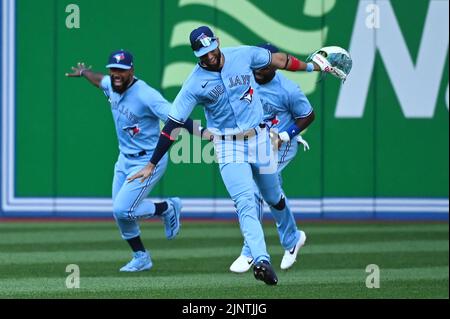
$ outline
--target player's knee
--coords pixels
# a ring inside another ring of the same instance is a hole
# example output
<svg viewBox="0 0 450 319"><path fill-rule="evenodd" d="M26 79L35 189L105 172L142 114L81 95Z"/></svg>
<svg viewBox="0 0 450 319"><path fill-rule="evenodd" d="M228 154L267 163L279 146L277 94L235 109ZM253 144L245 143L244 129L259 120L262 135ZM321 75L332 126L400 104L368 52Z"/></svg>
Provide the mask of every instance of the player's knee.
<svg viewBox="0 0 450 319"><path fill-rule="evenodd" d="M113 213L115 218L119 220L128 219L129 219L129 213L128 215L129 210L122 205L114 203L113 208Z"/></svg>
<svg viewBox="0 0 450 319"><path fill-rule="evenodd" d="M286 207L286 203L285 198L282 194L281 198L277 204L271 206L277 210L282 210Z"/></svg>
<svg viewBox="0 0 450 319"><path fill-rule="evenodd" d="M118 220L130 219L128 217L128 212L121 210L113 210L114 217Z"/></svg>
<svg viewBox="0 0 450 319"><path fill-rule="evenodd" d="M283 197L281 193L279 192L272 192L274 191L270 192L263 193L263 197L267 204L273 207L274 207L280 204L281 198Z"/></svg>

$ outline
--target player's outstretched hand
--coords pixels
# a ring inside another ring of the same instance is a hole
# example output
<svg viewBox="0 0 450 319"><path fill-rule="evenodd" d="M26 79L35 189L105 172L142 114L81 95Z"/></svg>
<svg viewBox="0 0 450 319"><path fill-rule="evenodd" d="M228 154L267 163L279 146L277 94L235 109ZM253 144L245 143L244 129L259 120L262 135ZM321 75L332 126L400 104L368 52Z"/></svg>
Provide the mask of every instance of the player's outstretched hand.
<svg viewBox="0 0 450 319"><path fill-rule="evenodd" d="M71 68L73 72L71 73L66 73L65 75L68 77L81 77L84 70L90 70L92 66L86 67L84 62L78 62L76 67L71 67Z"/></svg>
<svg viewBox="0 0 450 319"><path fill-rule="evenodd" d="M309 56L306 61L308 62L311 61L317 65L321 71L329 73L338 78L344 82L346 79L352 68L352 59L348 51L340 47L336 46L327 46L329 47L324 47L316 51Z"/></svg>
<svg viewBox="0 0 450 319"><path fill-rule="evenodd" d="M144 180L152 175L153 171L154 171L155 165L150 162L147 165L137 173L127 179L128 182L132 182L134 180L138 178L141 178L140 183L144 182Z"/></svg>

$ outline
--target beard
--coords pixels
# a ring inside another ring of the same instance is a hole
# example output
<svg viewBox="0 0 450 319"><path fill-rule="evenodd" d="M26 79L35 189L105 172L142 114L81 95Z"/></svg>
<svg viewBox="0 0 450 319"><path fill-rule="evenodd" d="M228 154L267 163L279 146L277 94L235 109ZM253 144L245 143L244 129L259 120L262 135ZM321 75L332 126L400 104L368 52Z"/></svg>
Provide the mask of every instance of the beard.
<svg viewBox="0 0 450 319"><path fill-rule="evenodd" d="M116 78L111 77L111 86L114 92L121 94L124 93L129 86L133 78L132 77L126 78L120 77L114 77ZM120 85L116 85L113 81L117 78L119 78L120 79L122 83Z"/></svg>
<svg viewBox="0 0 450 319"><path fill-rule="evenodd" d="M254 75L255 81L259 84L265 84L271 81L275 76L276 75L275 70L273 72L266 74L259 74L257 75L254 71Z"/></svg>
<svg viewBox="0 0 450 319"><path fill-rule="evenodd" d="M219 70L220 69L222 54L220 50L216 53L218 54L214 54L214 56L216 59L217 60L213 63L211 63L207 61L202 62L208 69L217 70Z"/></svg>

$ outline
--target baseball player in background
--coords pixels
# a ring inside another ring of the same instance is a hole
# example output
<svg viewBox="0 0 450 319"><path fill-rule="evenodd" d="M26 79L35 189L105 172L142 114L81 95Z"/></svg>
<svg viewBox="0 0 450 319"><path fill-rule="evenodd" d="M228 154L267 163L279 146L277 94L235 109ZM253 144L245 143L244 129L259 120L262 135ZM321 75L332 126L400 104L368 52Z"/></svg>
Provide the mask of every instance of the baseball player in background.
<svg viewBox="0 0 450 319"><path fill-rule="evenodd" d="M247 46L219 49L219 40L207 26L202 26L190 32L190 43L195 55L200 60L184 83L171 108L168 120L162 131L155 151L149 162L144 168L128 179L132 181L138 178L143 182L152 177L158 164L175 140L176 134L172 134L173 130L182 126L197 104L204 106L208 130L214 134L213 141L222 179L237 209L241 231L255 261L253 272L256 279L264 281L267 285L276 285L278 281L276 274L271 265L265 242L262 226L258 216L258 210L255 202L253 185L255 181L264 199L276 212L277 223L292 214L287 200L283 194L277 172L276 161L274 170L271 164L274 157L274 149L263 120L263 109L258 92L254 89L256 85L252 70L271 66L292 71L319 71L320 67L313 62L305 63L285 53L272 53L266 49L257 47ZM287 247L293 247L300 239L300 232L296 231L286 235ZM265 151L267 156L261 156Z"/></svg>
<svg viewBox="0 0 450 319"><path fill-rule="evenodd" d="M180 199L175 197L156 203L149 200L144 200L164 174L168 161L168 155L163 156L154 169L152 176L145 183L133 182L129 183L125 180L144 167L149 161L153 154L160 132L160 120L166 122L170 108L170 103L162 97L160 93L141 80L134 76L133 55L128 52L120 50L110 54L108 66L109 75L94 72L83 63L78 63L76 67L72 67L73 73L65 73L69 77L83 77L103 91L110 103L119 145L119 155L114 170L114 176L112 188L113 214L119 228L122 238L127 241L133 252L132 260L119 270L126 272L136 272L150 269L152 265L151 256L144 246L140 237L139 219L157 216L162 218L165 226L165 234L168 239L173 239L178 234L180 227L180 213L182 206ZM189 118L185 123L184 127L192 133L193 122Z"/></svg>
<svg viewBox="0 0 450 319"><path fill-rule="evenodd" d="M296 155L299 144L303 144L304 150L309 149L309 145L297 133L305 129L314 121L315 115L312 107L307 98L298 85L279 72L272 65L265 68L253 71L256 83L255 89L259 94L264 111L264 121L269 129L276 129L277 134L278 158L278 174L281 185L282 181L281 172ZM271 205L270 210L275 219L281 244L285 250L281 263L280 268L287 271L295 262L299 249L304 245L306 238L304 231L300 231L300 237L294 245L290 241L290 234L297 232L297 227L293 214L286 214L281 218L277 218L278 211ZM249 245L245 242L240 255L230 266L230 271L237 273L242 273L250 270L254 260ZM256 186L255 198L261 221L263 216L263 202ZM259 46L266 49L273 54L279 52L278 48L270 44L264 44Z"/></svg>

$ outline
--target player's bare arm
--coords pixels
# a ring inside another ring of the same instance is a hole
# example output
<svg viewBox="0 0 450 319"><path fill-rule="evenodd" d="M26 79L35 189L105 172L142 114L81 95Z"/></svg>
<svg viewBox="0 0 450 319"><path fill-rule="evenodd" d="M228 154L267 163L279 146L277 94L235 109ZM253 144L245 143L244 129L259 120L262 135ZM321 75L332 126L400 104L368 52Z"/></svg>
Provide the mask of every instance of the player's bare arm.
<svg viewBox="0 0 450 319"><path fill-rule="evenodd" d="M322 71L320 67L314 62L306 63L300 60L293 56L286 53L279 52L272 54L271 66L272 66L278 69L282 69L292 71Z"/></svg>
<svg viewBox="0 0 450 319"><path fill-rule="evenodd" d="M71 68L73 72L64 74L68 77L84 77L91 83L97 87L99 87L101 82L101 81L105 75L101 73L91 71L91 66L87 67L86 67L85 63L81 62L79 62L76 67Z"/></svg>
<svg viewBox="0 0 450 319"><path fill-rule="evenodd" d="M301 118L296 119L295 124L301 131L305 130L314 120L315 118L315 114L313 110L307 117Z"/></svg>

